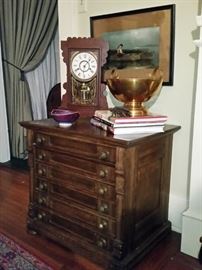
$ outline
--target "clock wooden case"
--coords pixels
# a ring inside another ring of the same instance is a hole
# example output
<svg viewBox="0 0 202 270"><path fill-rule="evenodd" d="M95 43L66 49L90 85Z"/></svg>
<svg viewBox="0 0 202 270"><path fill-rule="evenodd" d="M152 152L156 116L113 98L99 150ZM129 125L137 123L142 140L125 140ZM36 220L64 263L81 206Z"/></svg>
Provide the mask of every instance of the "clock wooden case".
<svg viewBox="0 0 202 270"><path fill-rule="evenodd" d="M95 38L72 38L68 37L66 41L61 42L62 53L64 61L67 67L67 82L63 84L66 90L66 94L63 96L61 106L69 109L79 111L82 116L92 116L95 110L99 109L103 109L107 108L107 104L106 97L104 94L105 86L101 81L102 75L102 67L106 62L107 54L109 47L107 42L101 39Z"/></svg>

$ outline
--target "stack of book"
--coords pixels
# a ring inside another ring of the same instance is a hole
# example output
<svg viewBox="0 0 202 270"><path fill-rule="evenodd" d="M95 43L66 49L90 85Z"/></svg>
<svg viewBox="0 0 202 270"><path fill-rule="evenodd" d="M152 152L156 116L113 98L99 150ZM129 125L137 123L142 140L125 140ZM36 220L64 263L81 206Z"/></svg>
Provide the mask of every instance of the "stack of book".
<svg viewBox="0 0 202 270"><path fill-rule="evenodd" d="M153 133L164 132L164 127L167 120L167 116L163 115L151 114L143 116L125 117L114 117L112 116L112 112L109 110L96 110L93 117L90 119L91 124L101 128L114 134L126 134L147 133Z"/></svg>

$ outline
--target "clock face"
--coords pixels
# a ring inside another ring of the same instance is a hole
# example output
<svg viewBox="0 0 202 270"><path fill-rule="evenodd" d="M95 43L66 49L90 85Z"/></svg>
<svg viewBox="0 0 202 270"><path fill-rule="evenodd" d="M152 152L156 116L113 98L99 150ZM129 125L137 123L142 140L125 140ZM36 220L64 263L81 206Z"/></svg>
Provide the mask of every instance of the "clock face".
<svg viewBox="0 0 202 270"><path fill-rule="evenodd" d="M89 52L80 52L73 55L71 66L72 73L78 80L83 81L88 81L90 80L96 75L98 66L97 59L97 58L93 53Z"/></svg>

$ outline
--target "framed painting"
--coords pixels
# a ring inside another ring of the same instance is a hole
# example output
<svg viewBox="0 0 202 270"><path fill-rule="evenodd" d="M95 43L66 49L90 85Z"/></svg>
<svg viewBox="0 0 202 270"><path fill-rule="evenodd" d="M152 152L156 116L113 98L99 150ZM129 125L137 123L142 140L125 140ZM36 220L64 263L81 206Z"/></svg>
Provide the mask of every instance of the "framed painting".
<svg viewBox="0 0 202 270"><path fill-rule="evenodd" d="M174 63L174 47L175 25L175 5L164 5L166 6L161 6L124 12L90 17L90 28L92 37L101 38L109 42L109 48L107 61L103 71L103 77L105 81L115 69L117 70L119 75L123 77L142 77L147 73L149 74L154 68L158 68L163 72L164 85L173 85Z"/></svg>

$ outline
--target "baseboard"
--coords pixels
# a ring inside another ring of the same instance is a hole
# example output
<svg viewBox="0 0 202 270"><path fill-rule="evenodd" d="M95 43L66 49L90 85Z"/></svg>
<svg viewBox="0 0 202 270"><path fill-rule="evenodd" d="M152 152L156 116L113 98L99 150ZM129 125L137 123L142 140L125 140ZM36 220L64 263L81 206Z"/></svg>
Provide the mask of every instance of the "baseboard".
<svg viewBox="0 0 202 270"><path fill-rule="evenodd" d="M29 170L28 161L27 159L21 159L15 158L11 158L11 160L7 162L3 163L0 163L0 167L5 167L10 168L16 170Z"/></svg>
<svg viewBox="0 0 202 270"><path fill-rule="evenodd" d="M187 216L186 213L186 211L183 215L182 220L182 233L181 248L181 252L182 252L195 258L198 258L200 249L201 247L200 238L202 235L202 229L201 231L202 225L202 219L200 219L190 215L190 212Z"/></svg>
<svg viewBox="0 0 202 270"><path fill-rule="evenodd" d="M180 233L182 232L182 214L185 210L187 208L188 202L187 197L177 196L171 192L170 194L169 203L169 219L171 222L172 226L172 230L177 232Z"/></svg>

